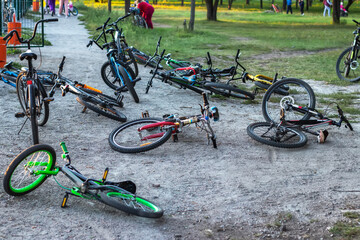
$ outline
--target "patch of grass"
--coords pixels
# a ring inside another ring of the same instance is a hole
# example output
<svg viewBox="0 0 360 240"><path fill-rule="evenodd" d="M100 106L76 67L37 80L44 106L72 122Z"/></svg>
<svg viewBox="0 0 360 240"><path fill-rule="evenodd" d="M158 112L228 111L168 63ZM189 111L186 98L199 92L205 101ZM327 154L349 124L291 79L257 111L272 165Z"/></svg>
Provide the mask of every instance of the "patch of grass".
<svg viewBox="0 0 360 240"><path fill-rule="evenodd" d="M342 239L359 239L360 237L360 228L357 223L351 222L337 222L330 230L331 233L334 234L335 237L339 237Z"/></svg>

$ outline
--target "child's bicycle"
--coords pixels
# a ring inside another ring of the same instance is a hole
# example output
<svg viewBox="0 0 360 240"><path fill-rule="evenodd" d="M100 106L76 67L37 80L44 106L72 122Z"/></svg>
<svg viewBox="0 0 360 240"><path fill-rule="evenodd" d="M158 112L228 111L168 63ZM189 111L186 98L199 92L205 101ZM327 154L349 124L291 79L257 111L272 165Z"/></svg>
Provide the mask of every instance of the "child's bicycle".
<svg viewBox="0 0 360 240"><path fill-rule="evenodd" d="M294 99L288 96L281 101L280 122L258 122L250 124L247 128L247 132L250 137L259 142L272 146L283 148L295 148L304 146L308 140L304 132L305 132L318 136L318 142L323 143L328 135L327 130L314 131L313 128L321 127L325 125L332 125L340 127L343 121L346 127L353 131L353 127L343 113L342 109L335 102L338 113L339 120L337 121L325 116L314 109L311 109L294 104ZM292 111L300 112L303 115L307 115L316 119L286 120L285 117L285 113Z"/></svg>
<svg viewBox="0 0 360 240"><path fill-rule="evenodd" d="M209 142L211 140L214 148L217 148L216 137L214 132L210 125L210 117L215 121L219 120L219 112L216 106L209 109L209 103L204 92L203 95L204 104L201 108L201 114L192 116L180 117L173 115L166 115L162 118L150 118L148 114L149 113L143 114L143 118L128 122L120 126L112 131L109 136L109 144L114 150L125 153L135 153L144 152L158 147L167 141L172 135L174 141L178 141L177 134L182 132L183 127L195 123L198 129L205 131Z"/></svg>
<svg viewBox="0 0 360 240"><path fill-rule="evenodd" d="M152 218L160 218L163 214L163 210L151 202L136 195L136 186L132 181L114 182L106 180L109 170L107 167L101 180L92 179L84 176L75 168L71 164L69 153L64 142L60 143L63 152L62 157L67 163L62 167L56 165L56 155L55 151L51 146L44 144L33 145L22 152L11 162L6 171L3 181L3 185L5 192L13 196L21 196L31 192L41 185L49 176L53 176L58 185L66 190L66 192L62 202L61 207L65 207L68 199L70 195L91 200L97 200L107 205L128 213L143 217ZM55 177L60 171L76 185L70 188L64 187L57 181Z"/></svg>

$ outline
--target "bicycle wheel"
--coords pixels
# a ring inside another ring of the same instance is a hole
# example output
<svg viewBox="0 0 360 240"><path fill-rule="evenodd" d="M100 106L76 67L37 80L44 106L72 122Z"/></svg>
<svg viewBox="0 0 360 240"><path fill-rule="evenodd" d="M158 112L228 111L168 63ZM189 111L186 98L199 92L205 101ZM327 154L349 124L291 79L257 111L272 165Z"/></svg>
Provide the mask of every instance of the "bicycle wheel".
<svg viewBox="0 0 360 240"><path fill-rule="evenodd" d="M216 94L218 94L222 95L226 97L234 97L244 99L253 100L255 97L252 93L242 90L234 86L228 84L220 83L216 83L208 82L204 84L204 86L205 88Z"/></svg>
<svg viewBox="0 0 360 240"><path fill-rule="evenodd" d="M32 132L33 142L34 145L39 143L38 127L37 118L37 109L35 92L35 88L33 85L29 85L28 88L28 95L29 101L28 99L29 105L29 112Z"/></svg>
<svg viewBox="0 0 360 240"><path fill-rule="evenodd" d="M119 71L123 78L124 84L125 84L128 91L129 91L133 98L136 103L139 103L139 98L134 88L134 83L130 80L131 76L129 76L128 72L121 66L119 66Z"/></svg>
<svg viewBox="0 0 360 240"><path fill-rule="evenodd" d="M79 96L76 99L79 103L93 111L108 118L123 122L124 122L128 119L127 118L124 114L117 110L110 104L106 103L103 101L94 97Z"/></svg>
<svg viewBox="0 0 360 240"><path fill-rule="evenodd" d="M163 119L151 118L143 118L128 122L120 126L112 131L109 136L109 143L112 149L124 153L135 153L144 152L158 147L167 141L170 137L172 133L172 128L156 127L139 132L138 129L141 127L151 124L161 122L163 121Z"/></svg>
<svg viewBox="0 0 360 240"><path fill-rule="evenodd" d="M73 6L73 11L72 9L71 13L73 16L77 16L78 14L78 9L77 8Z"/></svg>
<svg viewBox="0 0 360 240"><path fill-rule="evenodd" d="M108 61L104 63L101 68L101 75L104 82L111 88L115 90L122 86L122 82L121 82L120 78L117 77L116 74L112 68L112 67L109 61ZM131 68L126 66L126 65L119 62L119 64L125 68L130 74L133 80L134 79L136 78L136 74L134 72Z"/></svg>
<svg viewBox="0 0 360 240"><path fill-rule="evenodd" d="M160 218L163 214L163 210L157 206L153 203L147 200L136 195L134 195L126 191L116 190L118 189L114 189L110 188L99 193L100 197L100 201L108 205L125 212L131 214L136 215L141 217L152 218Z"/></svg>
<svg viewBox="0 0 360 240"><path fill-rule="evenodd" d="M289 101L293 104L309 108L314 109L316 101L314 92L313 91L309 84L302 80L293 78L289 78L280 80L271 86L266 92L263 97L262 104L262 112L264 117L267 122L280 122L280 114L281 106L284 102ZM286 118L290 120L303 120L311 118L309 113L305 114L291 109L285 109ZM284 89L289 88L287 95L279 94L279 89Z"/></svg>
<svg viewBox="0 0 360 240"><path fill-rule="evenodd" d="M342 52L337 60L336 67L336 72L338 76L341 80L352 81L350 82L358 81L360 78L359 55L360 46L355 46L353 52L353 48L351 47L348 48Z"/></svg>
<svg viewBox="0 0 360 240"><path fill-rule="evenodd" d="M48 102L44 102L43 99L47 97L47 94L42 84L36 84L34 80L35 91L36 95L35 101L36 107L37 122L38 126L42 126L46 124L48 120L49 116L49 104ZM18 76L16 80L16 89L19 102L24 113L28 115L29 114L27 110L29 107L28 97L26 72L21 72Z"/></svg>
<svg viewBox="0 0 360 240"><path fill-rule="evenodd" d="M35 174L39 170L51 170L54 168L56 160L56 155L55 151L51 146L43 144L38 144L28 148L22 152L12 160L5 173L3 181L3 186L6 193L13 196L20 196L28 193L34 190L42 184L46 179L49 175L41 174Z"/></svg>
<svg viewBox="0 0 360 240"><path fill-rule="evenodd" d="M303 132L293 128L289 128L281 126L277 126L272 123L266 122L259 122L250 124L247 128L247 132L250 137L259 142L265 144L276 147L283 148L297 148L301 147L305 145L307 141L307 137Z"/></svg>

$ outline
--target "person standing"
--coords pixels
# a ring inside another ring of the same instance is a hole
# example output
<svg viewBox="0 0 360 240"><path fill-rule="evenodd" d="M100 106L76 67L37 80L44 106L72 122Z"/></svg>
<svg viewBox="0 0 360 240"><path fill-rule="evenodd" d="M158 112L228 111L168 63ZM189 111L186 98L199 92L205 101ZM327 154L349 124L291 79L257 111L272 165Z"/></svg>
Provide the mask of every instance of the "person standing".
<svg viewBox="0 0 360 240"><path fill-rule="evenodd" d="M69 17L68 16L68 0L59 0L59 12L58 16L60 17L64 6L65 9L65 18Z"/></svg>
<svg viewBox="0 0 360 240"><path fill-rule="evenodd" d="M154 7L150 4L142 0L137 0L136 3L138 9L139 9L142 16L145 20L149 28L153 29L152 18L152 16L154 12Z"/></svg>
<svg viewBox="0 0 360 240"><path fill-rule="evenodd" d="M302 16L304 15L304 0L299 0L300 11Z"/></svg>
<svg viewBox="0 0 360 240"><path fill-rule="evenodd" d="M331 8L330 8L332 4L330 0L323 0L324 8L323 16L325 17L326 16L326 12L328 12L328 16L330 16Z"/></svg>
<svg viewBox="0 0 360 240"><path fill-rule="evenodd" d="M286 13L288 14L289 10L292 15L292 8L291 3L292 5L292 0L287 0L287 9Z"/></svg>

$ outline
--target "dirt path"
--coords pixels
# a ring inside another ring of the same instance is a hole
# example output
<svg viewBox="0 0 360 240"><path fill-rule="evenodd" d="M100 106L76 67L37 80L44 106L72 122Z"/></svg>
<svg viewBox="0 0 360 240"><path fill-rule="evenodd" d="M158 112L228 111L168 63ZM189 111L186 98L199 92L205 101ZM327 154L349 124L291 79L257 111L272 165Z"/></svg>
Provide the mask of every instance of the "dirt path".
<svg viewBox="0 0 360 240"><path fill-rule="evenodd" d="M206 136L191 126L181 134L177 143L169 141L159 148L143 154L127 155L112 151L107 140L109 134L119 123L97 115L92 112L81 113L82 108L71 94L62 97L58 91L51 105L49 122L39 130L41 142L52 145L60 156L59 142L66 141L75 166L89 177L100 178L105 167L110 167L109 180L132 180L137 184L139 195L154 201L166 210L163 218L157 220L145 219L128 215L96 202L87 201L73 197L68 202L69 207L65 209L59 208L64 194L51 177L33 193L23 197L10 197L0 187L0 239L204 239L208 238L221 239L306 239L331 238L326 228L342 217L341 210L359 208L359 194L335 191L360 189L358 185L359 167L359 133L331 128L328 142L322 145L315 143L316 139L310 136L308 145L302 149L288 150L272 148L252 141L246 134L246 128L251 122L263 120L260 105L243 103L239 100L227 100L211 99L211 104L220 108L221 120L212 125L218 136L218 150L207 145ZM105 52L95 48L87 50L88 33L75 17L67 19L61 18L58 23L47 23L45 31L53 46L42 48L42 69L56 70L63 54L67 57L63 75L101 89L109 94L113 93L101 80L100 67L106 60ZM148 95L144 94L149 69L141 69L142 80L135 86L140 98L140 104L135 104L129 95L125 95L124 113L131 119L139 118L142 111L147 110L155 117L168 113L197 114L202 100L200 95L189 91L174 89L156 80ZM30 145L30 130L28 123L18 135L23 119L14 119L14 113L20 110L14 88L0 83L1 120L0 181L10 161L22 150ZM355 129L360 129L360 124L354 124ZM66 180L59 176L58 181ZM9 60L18 58L14 56Z"/></svg>

